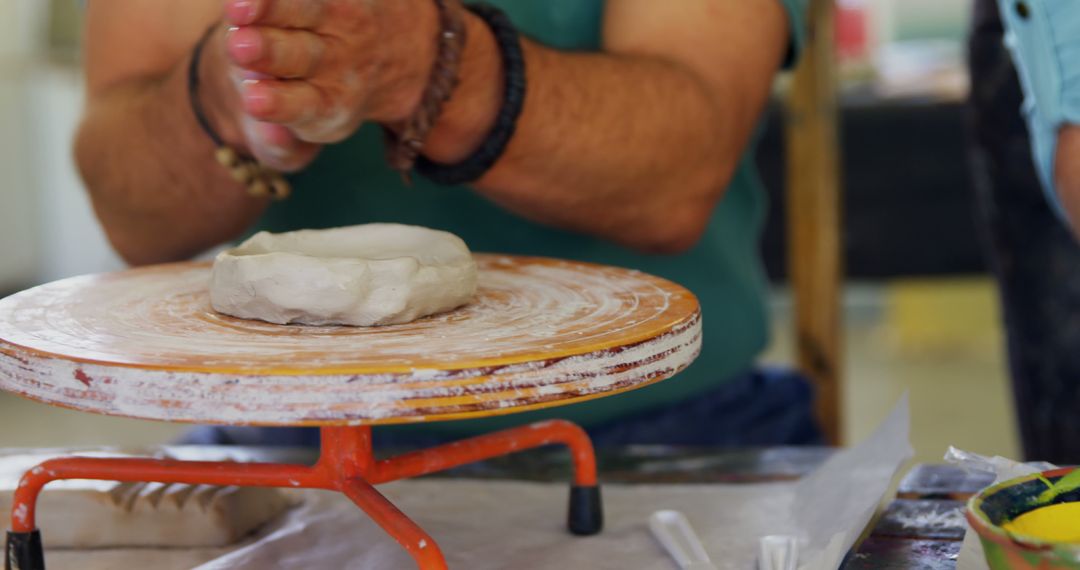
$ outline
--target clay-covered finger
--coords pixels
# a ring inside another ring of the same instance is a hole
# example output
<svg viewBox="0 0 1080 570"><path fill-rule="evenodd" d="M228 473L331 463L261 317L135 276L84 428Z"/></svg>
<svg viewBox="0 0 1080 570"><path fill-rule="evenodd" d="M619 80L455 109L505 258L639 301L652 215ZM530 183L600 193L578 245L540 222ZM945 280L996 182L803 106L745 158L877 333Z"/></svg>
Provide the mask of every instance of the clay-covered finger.
<svg viewBox="0 0 1080 570"><path fill-rule="evenodd" d="M304 141L322 143L337 142L347 137L355 127L352 113L347 109L334 107L315 86L304 80L261 80L245 84L243 96L245 111L258 120L286 125Z"/></svg>
<svg viewBox="0 0 1080 570"><path fill-rule="evenodd" d="M303 30L288 30L279 28L247 26L231 30L226 40L226 44L229 56L233 63L248 70L279 78L300 78L310 76L318 66L325 51L324 41L316 34Z"/></svg>
<svg viewBox="0 0 1080 570"><path fill-rule="evenodd" d="M261 121L289 125L305 121L321 114L323 103L321 95L316 88L306 81L299 80L261 79L244 81L242 92L242 99L245 113Z"/></svg>
<svg viewBox="0 0 1080 570"><path fill-rule="evenodd" d="M321 149L321 145L306 142L301 140L288 128L278 124L260 122L248 118L243 126L248 140L251 152L260 163L273 169L284 172L290 172L298 170L310 163Z"/></svg>
<svg viewBox="0 0 1080 570"><path fill-rule="evenodd" d="M323 18L325 0L225 0L225 13L228 23L235 26L257 25L290 28L310 29L319 25Z"/></svg>

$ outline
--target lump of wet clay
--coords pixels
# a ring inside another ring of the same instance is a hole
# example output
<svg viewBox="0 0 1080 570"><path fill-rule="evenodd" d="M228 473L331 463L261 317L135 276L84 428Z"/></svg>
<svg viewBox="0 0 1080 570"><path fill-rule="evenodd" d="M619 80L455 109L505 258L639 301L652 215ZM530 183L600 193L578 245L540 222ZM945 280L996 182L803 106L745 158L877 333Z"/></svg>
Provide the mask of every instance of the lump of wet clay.
<svg viewBox="0 0 1080 570"><path fill-rule="evenodd" d="M223 252L216 257L212 272L210 297L213 310L235 317L285 324L374 326L406 323L426 316L451 310L468 303L475 293L477 284L477 267L464 240L450 233L421 227L396 224L366 224L323 230L304 230L278 234L258 233L237 247Z"/></svg>

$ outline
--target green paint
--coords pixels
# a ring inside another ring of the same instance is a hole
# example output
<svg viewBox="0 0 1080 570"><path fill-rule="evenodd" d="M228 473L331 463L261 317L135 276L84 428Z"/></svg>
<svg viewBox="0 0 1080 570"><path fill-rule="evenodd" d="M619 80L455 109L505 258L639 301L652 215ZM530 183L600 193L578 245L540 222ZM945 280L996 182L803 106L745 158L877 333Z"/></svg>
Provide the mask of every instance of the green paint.
<svg viewBox="0 0 1080 570"><path fill-rule="evenodd" d="M1053 489L1054 485L1051 481L1041 474L1036 474L1036 478L1045 484L1048 489L1047 493L1048 492Z"/></svg>
<svg viewBox="0 0 1080 570"><path fill-rule="evenodd" d="M987 564L991 570L1080 570L1080 549L1071 544L1056 544L1047 549L1033 549L1029 546L1023 546L1031 537L1017 537L997 524L991 529L977 528ZM1026 492L1021 496L1009 497L1017 503L1026 503L1030 506L1029 510L1047 505L1063 494L1080 488L1080 467L1061 478L1055 483L1041 474L1035 474L1016 481L1001 483L979 494L983 497L1011 486L1022 485L1033 480L1038 480L1047 488L1036 496L1038 489L1031 489L1030 495ZM1000 544L989 535L992 533L1003 533L1012 540L1012 544ZM981 505L974 507L984 520L987 520Z"/></svg>
<svg viewBox="0 0 1080 570"><path fill-rule="evenodd" d="M989 567L993 570L1010 570L1010 566L1003 550L999 544L989 540L982 540L984 555Z"/></svg>
<svg viewBox="0 0 1080 570"><path fill-rule="evenodd" d="M1038 504L1047 504L1062 494L1080 488L1080 469L1076 469L1063 477L1055 484L1051 484L1047 479L1039 474L1039 479L1047 485L1048 489L1036 497L1035 502Z"/></svg>

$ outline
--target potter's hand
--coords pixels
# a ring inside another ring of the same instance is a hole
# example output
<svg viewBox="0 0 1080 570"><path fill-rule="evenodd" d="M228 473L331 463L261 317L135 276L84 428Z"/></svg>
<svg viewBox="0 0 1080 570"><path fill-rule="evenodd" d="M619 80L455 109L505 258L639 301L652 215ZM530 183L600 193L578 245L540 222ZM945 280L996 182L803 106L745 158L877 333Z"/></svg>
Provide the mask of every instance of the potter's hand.
<svg viewBox="0 0 1080 570"><path fill-rule="evenodd" d="M242 89L242 105L247 114L259 120L285 126L303 140L320 143L336 142L348 137L364 120L392 124L407 119L420 100L436 53L437 11L432 0L226 0L226 22L232 26L227 39L227 52L232 63L248 71L264 75L264 79L245 82Z"/></svg>
<svg viewBox="0 0 1080 570"><path fill-rule="evenodd" d="M244 111L241 96L245 84L254 78L255 74L232 64L226 54L227 31L225 26L219 26L207 40L200 62L200 75L202 79L199 94L200 99L211 123L228 144L239 148L266 166L283 171L299 170L311 162L319 150L319 145L303 141L287 128L277 124L260 121Z"/></svg>

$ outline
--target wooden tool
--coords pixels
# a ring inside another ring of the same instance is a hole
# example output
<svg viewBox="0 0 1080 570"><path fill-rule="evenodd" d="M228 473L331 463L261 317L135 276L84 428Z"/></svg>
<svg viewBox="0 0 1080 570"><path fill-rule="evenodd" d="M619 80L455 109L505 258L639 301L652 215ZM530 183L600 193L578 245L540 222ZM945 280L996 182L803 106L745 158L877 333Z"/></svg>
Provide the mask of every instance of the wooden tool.
<svg viewBox="0 0 1080 570"><path fill-rule="evenodd" d="M38 492L50 481L70 478L171 483L322 488L344 492L400 542L424 569L446 568L435 541L378 493L372 485L428 473L529 448L558 443L570 446L575 470L569 517L570 530L578 535L599 532L602 518L592 445L582 429L566 421L542 422L378 461L371 454L370 425L480 417L565 404L608 395L668 378L690 364L700 350L701 322L697 299L680 285L634 271L544 258L478 256L481 282L477 298L464 308L404 325L373 328L285 326L225 317L210 310L208 298L209 265L180 263L64 280L0 299L0 388L54 405L103 414L200 423L322 426L322 458L313 466L136 459L67 458L48 461L27 473L14 499L7 562L14 568L43 568L40 536L35 528L34 509Z"/></svg>

